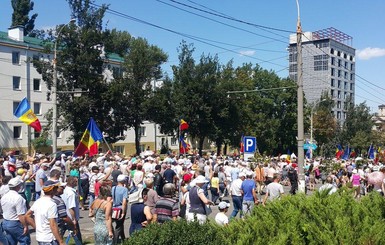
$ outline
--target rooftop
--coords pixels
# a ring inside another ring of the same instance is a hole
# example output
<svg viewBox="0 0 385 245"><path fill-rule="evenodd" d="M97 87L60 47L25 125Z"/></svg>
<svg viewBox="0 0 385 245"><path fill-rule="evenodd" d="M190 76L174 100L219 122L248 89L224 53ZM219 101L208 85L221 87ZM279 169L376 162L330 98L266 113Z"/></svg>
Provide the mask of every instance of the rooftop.
<svg viewBox="0 0 385 245"><path fill-rule="evenodd" d="M312 33L313 39L314 40L326 39L329 38L341 43L343 43L349 46L352 46L353 39L354 38L349 35L342 32L332 27L328 28L316 31Z"/></svg>

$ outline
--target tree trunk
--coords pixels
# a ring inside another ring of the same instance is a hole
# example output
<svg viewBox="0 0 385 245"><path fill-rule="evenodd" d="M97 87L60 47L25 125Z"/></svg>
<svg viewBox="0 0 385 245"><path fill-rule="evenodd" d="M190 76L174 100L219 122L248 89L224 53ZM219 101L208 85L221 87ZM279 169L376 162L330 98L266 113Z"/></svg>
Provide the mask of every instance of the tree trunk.
<svg viewBox="0 0 385 245"><path fill-rule="evenodd" d="M226 143L225 142L224 147L223 154L226 155L227 155L227 150L228 144Z"/></svg>
<svg viewBox="0 0 385 245"><path fill-rule="evenodd" d="M202 149L203 150L204 139L206 138L202 137L200 138L199 139L199 143L197 144L199 144L198 148L200 157L201 156L203 156L202 152L203 153Z"/></svg>
<svg viewBox="0 0 385 245"><path fill-rule="evenodd" d="M217 155L218 157L221 153L221 151L222 141L218 139L216 142L217 150Z"/></svg>
<svg viewBox="0 0 385 245"><path fill-rule="evenodd" d="M139 155L140 155L141 151L140 146L140 137L139 133L140 125L136 124L134 127L135 135L135 144L136 154Z"/></svg>

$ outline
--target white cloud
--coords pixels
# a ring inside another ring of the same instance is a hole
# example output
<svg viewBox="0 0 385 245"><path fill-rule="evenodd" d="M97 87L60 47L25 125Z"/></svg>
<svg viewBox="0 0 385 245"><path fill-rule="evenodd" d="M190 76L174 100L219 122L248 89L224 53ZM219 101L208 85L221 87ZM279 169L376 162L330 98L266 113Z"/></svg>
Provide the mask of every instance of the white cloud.
<svg viewBox="0 0 385 245"><path fill-rule="evenodd" d="M239 54L242 55L247 56L251 56L255 54L257 52L254 50L243 50L245 51L240 51Z"/></svg>
<svg viewBox="0 0 385 245"><path fill-rule="evenodd" d="M361 50L357 50L357 57L362 60L368 60L373 58L385 56L385 49L383 48L376 48L368 47L366 48Z"/></svg>

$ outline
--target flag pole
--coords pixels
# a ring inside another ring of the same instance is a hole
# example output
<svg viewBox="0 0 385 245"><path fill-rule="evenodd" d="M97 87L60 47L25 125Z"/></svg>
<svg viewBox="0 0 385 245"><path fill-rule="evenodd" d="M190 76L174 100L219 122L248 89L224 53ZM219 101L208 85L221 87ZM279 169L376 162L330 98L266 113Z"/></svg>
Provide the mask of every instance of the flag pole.
<svg viewBox="0 0 385 245"><path fill-rule="evenodd" d="M112 148L111 150L110 146L106 140L104 136L103 135L103 139L108 148L112 155Z"/></svg>

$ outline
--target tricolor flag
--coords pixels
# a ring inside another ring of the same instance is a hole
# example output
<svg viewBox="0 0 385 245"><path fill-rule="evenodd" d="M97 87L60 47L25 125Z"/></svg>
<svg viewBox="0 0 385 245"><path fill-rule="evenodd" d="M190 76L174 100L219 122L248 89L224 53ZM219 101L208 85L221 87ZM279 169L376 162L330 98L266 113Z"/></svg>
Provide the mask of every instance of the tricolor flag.
<svg viewBox="0 0 385 245"><path fill-rule="evenodd" d="M35 129L36 132L40 132L42 128L39 120L33 112L31 108L27 99L28 98L24 98L19 104L14 113L14 114L18 119Z"/></svg>
<svg viewBox="0 0 385 245"><path fill-rule="evenodd" d="M182 119L180 121L180 131L183 131L188 129L189 127L188 123Z"/></svg>
<svg viewBox="0 0 385 245"><path fill-rule="evenodd" d="M338 159L340 159L344 152L342 147L339 143L337 146L336 153L335 157Z"/></svg>
<svg viewBox="0 0 385 245"><path fill-rule="evenodd" d="M103 138L103 136L100 130L93 119L94 118L90 118L90 120L86 129L82 137L80 142L75 151L74 155L77 156L81 156L87 153L88 152L90 157L91 156L96 155L98 152L98 147L100 143L100 142Z"/></svg>
<svg viewBox="0 0 385 245"><path fill-rule="evenodd" d="M372 145L373 144L371 144L368 151L368 158L370 159L374 159L375 158L375 154L374 149Z"/></svg>
<svg viewBox="0 0 385 245"><path fill-rule="evenodd" d="M180 139L180 154L186 154L190 149L190 145L184 140L184 136L182 135L181 134L179 141Z"/></svg>
<svg viewBox="0 0 385 245"><path fill-rule="evenodd" d="M244 153L244 137L242 134L240 144L240 153Z"/></svg>

